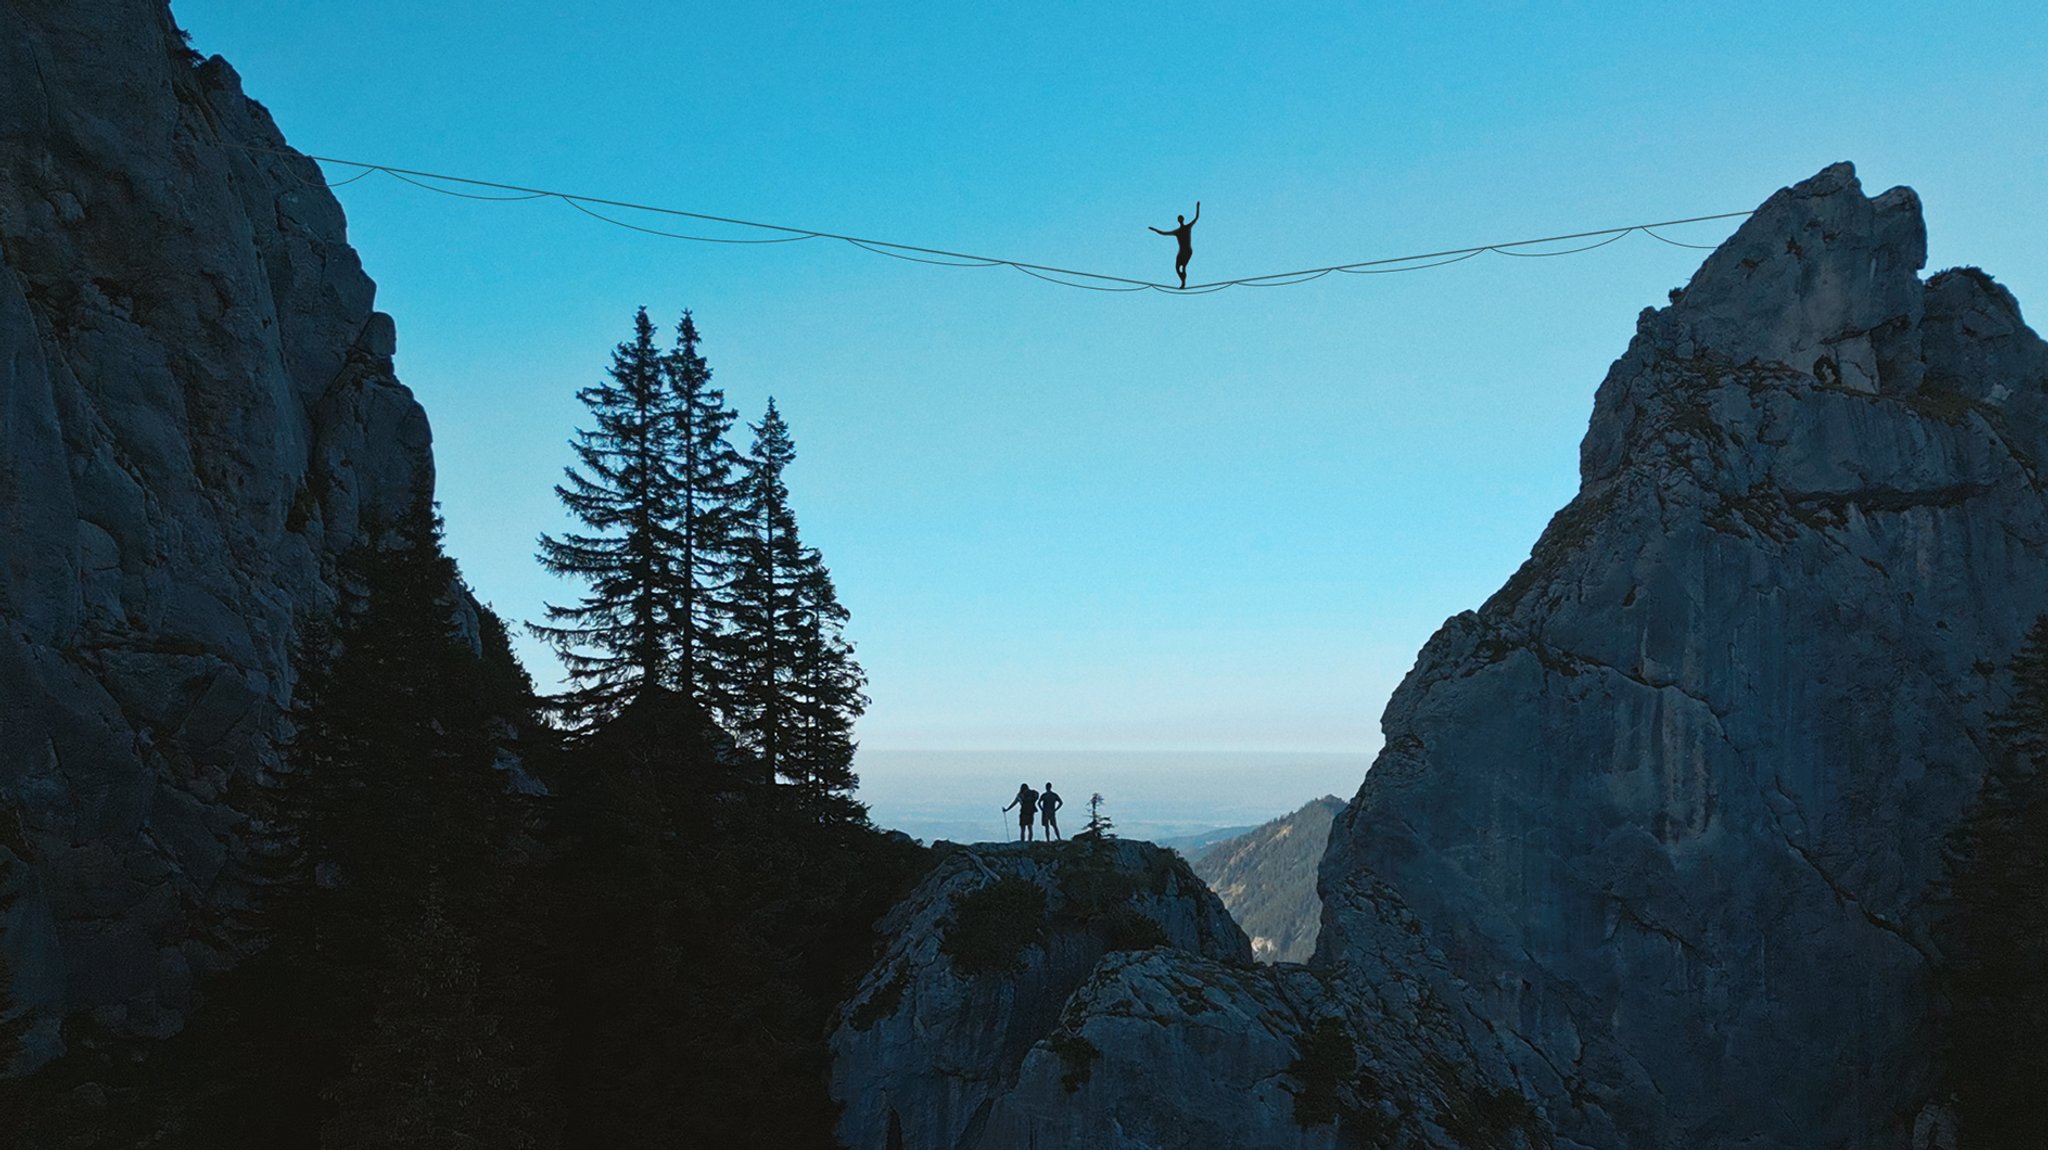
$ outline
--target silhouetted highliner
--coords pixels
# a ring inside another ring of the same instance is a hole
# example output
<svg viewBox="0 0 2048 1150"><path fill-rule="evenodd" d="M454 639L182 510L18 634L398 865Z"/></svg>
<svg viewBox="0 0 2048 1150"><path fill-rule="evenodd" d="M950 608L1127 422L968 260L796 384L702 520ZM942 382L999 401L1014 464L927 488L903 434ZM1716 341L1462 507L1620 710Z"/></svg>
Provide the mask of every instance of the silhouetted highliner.
<svg viewBox="0 0 2048 1150"><path fill-rule="evenodd" d="M1011 803L1002 808L1006 812L1015 807L1019 814L1019 841L1031 841L1033 828L1033 816L1038 807L1039 794L1028 786L1028 783L1020 783L1019 790Z"/></svg>
<svg viewBox="0 0 2048 1150"><path fill-rule="evenodd" d="M1047 842L1061 837L1056 820L1056 812L1063 804L1063 800L1053 789L1052 785L1049 781L1037 800L1040 813L1043 837Z"/></svg>
<svg viewBox="0 0 2048 1150"><path fill-rule="evenodd" d="M1147 229L1163 236L1172 236L1178 240L1178 248L1175 269L1180 281L1180 288L1186 288L1187 267L1192 255L1191 230L1195 223L1199 221L1201 204L1198 200L1194 220L1189 220L1186 216L1177 215L1178 227L1170 230L1151 228Z"/></svg>

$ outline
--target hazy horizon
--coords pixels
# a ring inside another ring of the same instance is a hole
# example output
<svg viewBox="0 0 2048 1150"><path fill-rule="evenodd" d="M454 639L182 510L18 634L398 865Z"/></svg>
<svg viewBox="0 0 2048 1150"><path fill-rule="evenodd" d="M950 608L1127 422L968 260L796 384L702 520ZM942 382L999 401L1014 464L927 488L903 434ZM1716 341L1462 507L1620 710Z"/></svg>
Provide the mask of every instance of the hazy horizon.
<svg viewBox="0 0 2048 1150"><path fill-rule="evenodd" d="M1062 830L1071 835L1085 823L1089 795L1100 792L1117 834L1131 838L1158 839L1194 834L1225 827L1255 825L1292 812L1325 794L1349 801L1361 782L1373 756L1346 752L1143 751L1127 750L863 750L854 764L862 779L856 797L869 804L875 823L925 840L1004 841L1016 837L1016 814L1001 812L1022 780L1039 789L1050 780L1067 804L1059 816Z"/></svg>

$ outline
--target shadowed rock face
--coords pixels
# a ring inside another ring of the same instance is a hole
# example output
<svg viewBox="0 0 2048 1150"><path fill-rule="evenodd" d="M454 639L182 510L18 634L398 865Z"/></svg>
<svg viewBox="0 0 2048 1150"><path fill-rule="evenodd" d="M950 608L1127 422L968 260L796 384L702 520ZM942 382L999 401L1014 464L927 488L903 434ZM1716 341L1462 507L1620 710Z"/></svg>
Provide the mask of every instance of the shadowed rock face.
<svg viewBox="0 0 2048 1150"><path fill-rule="evenodd" d="M1143 842L1110 840L1098 843L938 845L940 860L918 887L880 925L886 949L837 1020L831 1039L833 1097L846 1105L838 1134L853 1149L978 1146L995 1105L1015 1082L1025 1058L1055 1031L1068 998L1112 951L1151 954L1157 946L1236 964L1250 964L1250 945L1219 902L1176 854Z"/></svg>
<svg viewBox="0 0 2048 1150"><path fill-rule="evenodd" d="M392 373L393 329L346 239L342 212L308 159L233 147L283 149L283 137L222 60L200 61L184 49L162 0L118 0L86 5L0 0L0 475L0 886L18 895L0 919L0 943L15 973L14 997L39 1013L30 1058L49 1057L61 1013L91 1009L103 1023L147 1033L175 1030L191 1002L192 977L240 950L233 912L248 900L237 793L274 760L298 620L329 609L331 561L373 522L392 518L433 485L426 417Z"/></svg>
<svg viewBox="0 0 2048 1150"><path fill-rule="evenodd" d="M1389 892L1382 903L1391 922L1406 922L1371 978L1291 964L1259 965L1219 901L1176 855L1148 843L1112 842L1097 854L1083 844L952 847L915 891L880 923L886 950L838 1017L831 1039L833 1097L846 1107L837 1133L852 1150L997 1150L1067 1146L1127 1150L1174 1147L1330 1150L1392 1141L1421 1150L1533 1147L1542 1130L1497 1042L1470 1034L1459 986ZM1029 909L1033 941L993 931L976 904ZM1134 910L1158 928L1139 939L1113 916ZM1001 970L987 967L990 955L1015 957Z"/></svg>
<svg viewBox="0 0 2048 1150"><path fill-rule="evenodd" d="M2001 668L2048 599L2048 505L2035 468L2048 454L2048 348L2023 324L2013 297L1974 271L1917 279L1926 252L1919 202L1908 188L1867 199L1846 164L1774 195L1702 268L1673 307L1643 313L1636 338L1602 383L1581 455L1582 490L1545 530L1530 561L1482 609L1453 618L1429 642L1384 715L1385 750L1335 829L1320 874L1325 917L1316 962L1335 969L1385 951L1402 928L1382 914L1374 892L1397 892L1468 992L1474 1018L1498 1033L1567 1142L1597 1147L1901 1147L1928 1093L1926 904L1944 840L1985 773L1985 714L2004 700Z"/></svg>

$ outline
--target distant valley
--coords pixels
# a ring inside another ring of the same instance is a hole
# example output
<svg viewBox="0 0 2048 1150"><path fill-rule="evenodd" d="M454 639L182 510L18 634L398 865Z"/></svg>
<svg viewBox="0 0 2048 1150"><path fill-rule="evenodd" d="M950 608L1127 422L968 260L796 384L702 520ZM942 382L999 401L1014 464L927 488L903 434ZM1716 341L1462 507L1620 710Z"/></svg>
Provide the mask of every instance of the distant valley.
<svg viewBox="0 0 2048 1150"><path fill-rule="evenodd" d="M1193 870L1215 892L1250 939L1254 958L1262 962L1306 962L1314 950L1320 922L1321 903L1317 893L1317 870L1329 837L1330 825L1345 803L1332 795L1310 802L1293 813L1190 853Z"/></svg>

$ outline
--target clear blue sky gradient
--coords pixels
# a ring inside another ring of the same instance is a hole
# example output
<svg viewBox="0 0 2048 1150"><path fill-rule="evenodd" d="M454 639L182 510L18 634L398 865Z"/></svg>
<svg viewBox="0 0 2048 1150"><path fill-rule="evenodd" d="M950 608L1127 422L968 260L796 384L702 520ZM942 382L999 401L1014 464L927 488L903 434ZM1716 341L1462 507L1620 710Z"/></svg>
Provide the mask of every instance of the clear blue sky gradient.
<svg viewBox="0 0 2048 1150"><path fill-rule="evenodd" d="M400 328L399 369L432 415L450 546L479 594L516 621L569 594L532 562L534 537L565 525L551 491L582 413L575 400L644 303L666 324L693 307L716 378L748 420L776 396L801 453L790 476L803 526L836 573L875 698L860 735L875 749L1373 751L1384 699L1444 617L1478 604L1522 562L1549 515L1569 498L1593 389L1647 307L1688 278L1701 256L1639 237L1557 261L1482 257L1444 270L1185 298L1068 292L1009 271L928 269L817 241L756 249L683 244L605 227L559 203L483 204L430 195L376 175L340 190L355 242ZM1980 263L2037 308L2048 306L2048 18L2033 4L1676 5L725 4L183 0L175 8L202 51L227 55L299 149L1148 278L1171 275L1172 242L1146 232L1204 203L1193 268L1198 280L1752 207L1777 187L1849 158L1871 190L1911 183L1929 207L1932 267ZM1715 243L1726 224L1680 228L1673 237ZM524 654L545 682L554 664L529 642Z"/></svg>

